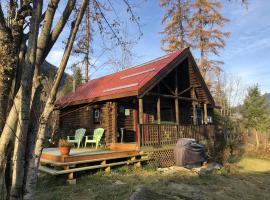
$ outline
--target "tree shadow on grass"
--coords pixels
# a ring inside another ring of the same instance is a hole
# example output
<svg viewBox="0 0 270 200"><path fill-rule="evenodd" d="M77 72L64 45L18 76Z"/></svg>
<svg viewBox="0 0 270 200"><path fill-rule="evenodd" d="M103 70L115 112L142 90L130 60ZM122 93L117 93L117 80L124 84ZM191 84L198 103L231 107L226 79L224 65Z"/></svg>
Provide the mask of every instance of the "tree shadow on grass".
<svg viewBox="0 0 270 200"><path fill-rule="evenodd" d="M66 185L64 177L49 177L45 176L40 178L36 199L96 199L100 200L119 199L128 199L139 188L143 188L142 192L146 190L148 194L152 192L156 200L158 195L164 199L177 199L195 200L200 199L226 199L230 200L237 199L270 199L270 171L258 172L238 170L231 173L218 173L209 175L201 176L193 172L188 173L184 172L179 172L171 174L165 174L155 171L148 171L144 169L129 171L125 173L112 172L111 174L105 174L101 175L97 174L88 174L77 179L77 185Z"/></svg>

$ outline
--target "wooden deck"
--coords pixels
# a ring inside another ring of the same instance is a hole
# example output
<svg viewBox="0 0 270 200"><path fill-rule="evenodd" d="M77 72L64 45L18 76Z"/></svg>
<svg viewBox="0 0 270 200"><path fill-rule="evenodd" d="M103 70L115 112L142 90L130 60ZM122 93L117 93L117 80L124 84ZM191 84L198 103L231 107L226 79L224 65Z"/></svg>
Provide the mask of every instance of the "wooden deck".
<svg viewBox="0 0 270 200"><path fill-rule="evenodd" d="M139 153L138 152L134 150L109 150L111 149L105 150L85 149L71 149L70 155L68 156L64 156L60 155L58 148L47 148L49 149L44 149L42 154L41 156L41 160L47 160L57 162L67 163L72 162L78 162L87 160L106 159L112 157L131 156L135 156Z"/></svg>
<svg viewBox="0 0 270 200"><path fill-rule="evenodd" d="M87 148L71 149L70 156L64 156L60 155L58 148L45 148L41 156L40 165L39 170L52 175L68 174L68 179L74 179L74 173L87 170L100 169L105 169L105 171L110 171L110 168L114 166L124 165L128 165L133 164L138 167L140 166L142 161L148 160L147 156L141 152L134 149L137 148L135 144L122 144L120 145L114 144L110 146L113 149L93 149ZM122 148L127 147L127 150Z"/></svg>

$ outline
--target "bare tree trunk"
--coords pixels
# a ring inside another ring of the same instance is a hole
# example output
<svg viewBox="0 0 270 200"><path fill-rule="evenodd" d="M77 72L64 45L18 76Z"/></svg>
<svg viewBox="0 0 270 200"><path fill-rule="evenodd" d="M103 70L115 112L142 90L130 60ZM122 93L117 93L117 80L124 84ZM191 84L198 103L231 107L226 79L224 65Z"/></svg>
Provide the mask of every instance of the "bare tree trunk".
<svg viewBox="0 0 270 200"><path fill-rule="evenodd" d="M38 170L39 162L43 147L43 142L45 138L45 134L48 121L54 107L54 103L59 85L67 63L71 52L75 37L87 5L87 0L83 0L82 4L74 25L71 30L69 39L62 59L52 88L49 97L47 101L42 115L40 119L40 123L37 135L37 140L36 142L34 155L30 161L28 170L29 174L27 175L25 192L24 197L24 199L34 199L34 194L36 186Z"/></svg>
<svg viewBox="0 0 270 200"><path fill-rule="evenodd" d="M86 47L85 64L85 82L88 82L89 78L89 53L90 49L89 51L90 39L90 8L89 1L86 9Z"/></svg>
<svg viewBox="0 0 270 200"><path fill-rule="evenodd" d="M38 127L38 121L41 114L42 110L43 103L41 99L41 95L43 88L41 81L41 65L44 60L44 56L43 55L48 43L52 26L52 23L54 18L55 12L58 6L59 0L50 0L45 16L44 21L43 27L38 40L36 57L35 70L33 79L32 92L31 102L30 117L29 127L27 135L27 143L25 156L26 160L24 182L25 182L28 172L29 159L31 159L34 147L35 146L36 134Z"/></svg>
<svg viewBox="0 0 270 200"><path fill-rule="evenodd" d="M10 199L21 199L23 196L23 188L24 172L25 160L25 153L26 141L28 129L30 113L30 109L31 93L33 76L36 58L37 42L39 30L40 18L41 18L43 1L42 0L38 1L33 1L33 11L32 16L30 20L30 27L29 34L28 49L26 54L25 63L25 69L22 75L21 86L18 92L18 96L21 103L20 107L18 109L18 124L16 134L14 151L13 156L13 167L12 182L10 194Z"/></svg>
<svg viewBox="0 0 270 200"><path fill-rule="evenodd" d="M13 139L15 135L17 124L18 118L18 114L17 109L20 106L18 96L16 96L13 101L13 105L6 121L5 126L3 130L2 135L0 139L0 173L3 168L5 164L5 160L7 152L6 152L9 141ZM43 62L53 46L61 32L62 32L63 28L66 24L69 17L73 9L76 2L76 0L69 0L67 3L62 15L50 35L50 39L47 45L47 47L43 56L41 63ZM1 22L0 24L0 30L1 28ZM19 66L23 67L23 64ZM21 71L23 71L22 68Z"/></svg>
<svg viewBox="0 0 270 200"><path fill-rule="evenodd" d="M6 119L8 103L9 96L11 88L13 78L17 63L17 55L15 50L14 49L14 45L12 41L12 35L7 32L7 31L0 28L0 53L1 57L0 62L0 136L4 127Z"/></svg>
<svg viewBox="0 0 270 200"><path fill-rule="evenodd" d="M255 132L253 133L255 133L256 143L256 150L258 150L260 145L258 133L258 132L255 128Z"/></svg>
<svg viewBox="0 0 270 200"><path fill-rule="evenodd" d="M16 96L14 100L14 102L10 112L6 121L5 126L0 139L0 173L4 168L6 160L7 148L9 143L15 136L17 126L18 118L18 113L17 108L20 107L20 103L21 103L18 97Z"/></svg>

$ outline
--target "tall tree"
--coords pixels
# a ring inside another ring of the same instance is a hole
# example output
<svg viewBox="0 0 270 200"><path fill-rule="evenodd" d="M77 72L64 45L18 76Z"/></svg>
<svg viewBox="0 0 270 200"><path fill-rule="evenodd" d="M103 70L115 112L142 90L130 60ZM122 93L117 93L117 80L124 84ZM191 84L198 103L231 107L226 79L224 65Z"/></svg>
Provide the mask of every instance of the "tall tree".
<svg viewBox="0 0 270 200"><path fill-rule="evenodd" d="M164 36L162 40L161 39L162 45L162 49L168 52L178 50L191 45L189 38L190 25L191 5L191 0L160 0L160 6L166 8L166 12L162 20L162 24L165 26L161 32Z"/></svg>
<svg viewBox="0 0 270 200"><path fill-rule="evenodd" d="M191 30L189 36L194 46L194 48L198 49L200 53L199 66L203 77L206 78L208 72L212 72L216 74L220 73L221 69L220 64L221 66L222 62L217 60L211 60L210 57L211 54L219 57L219 50L225 47L225 39L231 33L222 31L222 28L228 20L221 14L220 10L222 6L221 2L217 0L194 0L194 3L192 5L193 13L190 21L191 25Z"/></svg>
<svg viewBox="0 0 270 200"><path fill-rule="evenodd" d="M76 0L68 0L60 16L55 14L60 0L49 0L46 7L43 8L43 0L31 1L27 0L17 1L18 0L6 1L4 13L2 7L2 2L0 2L0 87L0 118L4 123L3 132L1 129L0 146L0 178L3 174L3 171L8 167L12 167L12 171L11 181L6 182L8 191L6 199L34 199L34 190L36 185L38 168L40 156L43 148L43 143L47 126L53 107L60 81L68 61L79 25L82 19L88 0L80 0L81 7L77 13L75 19L71 24L70 33L63 56L45 105L43 105L40 98L43 86L41 72L41 65L51 50L66 25L71 14L74 10ZM101 1L95 0L91 0L96 10L95 14L101 17L99 19L101 29L105 24L113 33L119 44L121 41L112 25L105 17ZM134 15L132 11L128 0L123 0L124 4L128 7L128 12ZM4 105L11 105L10 109ZM13 88L12 80L15 83ZM12 162L13 165L6 164Z"/></svg>
<svg viewBox="0 0 270 200"><path fill-rule="evenodd" d="M79 66L75 65L72 67L73 73L73 90L75 91L76 88L82 85L82 78L83 80L82 75L81 68Z"/></svg>
<svg viewBox="0 0 270 200"><path fill-rule="evenodd" d="M91 43L93 38L92 37L90 33L94 31L91 27L91 23L93 23L92 18L93 20L93 14L91 14L91 10L90 6L94 4L91 4L92 1L90 0L87 5L86 11L86 15L84 15L84 19L83 19L81 24L80 25L79 31L75 41L75 46L73 49L73 54L80 55L82 55L82 59L75 63L76 65L80 65L83 67L84 71L84 82L88 82L89 81L90 61L90 54L93 50L89 43Z"/></svg>
<svg viewBox="0 0 270 200"><path fill-rule="evenodd" d="M270 110L268 102L265 96L261 94L260 90L257 84L254 86L249 88L247 96L245 98L244 103L242 109L242 122L245 128L252 130L252 128L255 132L256 143L256 147L258 150L260 143L259 145L259 141L258 132L262 133L269 130L270 126Z"/></svg>

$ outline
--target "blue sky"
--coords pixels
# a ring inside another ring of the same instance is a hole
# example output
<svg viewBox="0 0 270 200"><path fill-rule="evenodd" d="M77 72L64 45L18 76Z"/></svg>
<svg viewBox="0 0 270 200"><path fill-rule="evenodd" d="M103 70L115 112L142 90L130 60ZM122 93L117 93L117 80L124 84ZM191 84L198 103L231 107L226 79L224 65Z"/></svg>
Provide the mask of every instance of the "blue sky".
<svg viewBox="0 0 270 200"><path fill-rule="evenodd" d="M223 68L227 73L238 76L245 87L258 83L263 92L270 92L270 68L269 64L270 52L270 0L250 0L249 3L248 8L242 6L239 0L230 0L232 1L223 0L224 6L221 12L231 21L225 26L225 30L231 32L231 36L226 41L227 47L221 51L219 60L225 61ZM133 64L138 64L165 54L160 48L160 40L162 36L159 33L162 28L161 21L164 11L163 9L159 7L159 0L141 0L140 5L135 10L136 14L140 17L140 23L143 34L143 38L139 39L133 49L135 56L133 60ZM47 60L53 64L58 65L60 61L63 51L62 43L58 42L48 57ZM112 70L108 65L92 75L94 78L111 72ZM128 28L130 36L136 39L137 27L129 23ZM95 59L99 53L98 47L100 42L100 40L97 35L93 45L97 49L93 54L93 59ZM120 3L117 8L120 19L125 17L125 9ZM77 57L72 56L70 59L69 65L77 60ZM62 39L67 36L67 29L62 35ZM102 63L102 60L106 60L106 54L104 57L96 63Z"/></svg>

